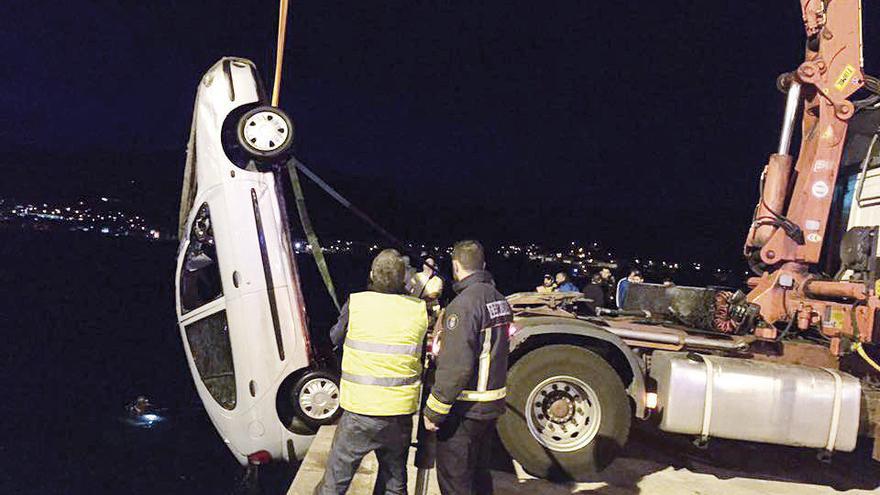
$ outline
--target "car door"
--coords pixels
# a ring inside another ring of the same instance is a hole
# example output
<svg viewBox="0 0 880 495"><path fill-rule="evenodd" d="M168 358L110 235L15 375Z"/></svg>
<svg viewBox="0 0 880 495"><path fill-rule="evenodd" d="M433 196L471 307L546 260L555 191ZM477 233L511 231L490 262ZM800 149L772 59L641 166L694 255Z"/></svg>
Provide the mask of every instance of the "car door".
<svg viewBox="0 0 880 495"><path fill-rule="evenodd" d="M177 279L177 297L180 328L184 338L185 348L197 372L200 383L217 405L230 411L235 408L237 401L235 371L226 310L226 306L220 272L216 241L213 231L210 202L205 200L198 208L187 233L188 238L182 245L178 258Z"/></svg>

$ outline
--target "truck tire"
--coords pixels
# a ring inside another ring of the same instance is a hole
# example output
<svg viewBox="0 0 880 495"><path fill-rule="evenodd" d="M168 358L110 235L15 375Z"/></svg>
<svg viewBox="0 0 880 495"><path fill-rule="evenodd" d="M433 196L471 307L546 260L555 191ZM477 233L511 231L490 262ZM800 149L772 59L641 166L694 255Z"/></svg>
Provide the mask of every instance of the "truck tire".
<svg viewBox="0 0 880 495"><path fill-rule="evenodd" d="M607 467L622 449L628 437L632 413L624 386L618 374L602 357L586 349L572 345L549 345L532 351L518 360L509 371L507 382L507 411L498 420L498 433L507 451L531 476L560 481L576 480L581 481Z"/></svg>

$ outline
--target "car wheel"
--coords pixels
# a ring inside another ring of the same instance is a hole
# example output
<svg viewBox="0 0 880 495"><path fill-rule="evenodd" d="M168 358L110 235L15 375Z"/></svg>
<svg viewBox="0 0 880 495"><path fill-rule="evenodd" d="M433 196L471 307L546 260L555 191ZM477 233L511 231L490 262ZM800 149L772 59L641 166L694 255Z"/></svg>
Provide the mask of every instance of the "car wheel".
<svg viewBox="0 0 880 495"><path fill-rule="evenodd" d="M549 345L532 351L521 358L511 367L508 376L507 412L499 418L498 427L499 436L510 455L520 463L526 472L537 477L554 480L582 480L608 466L622 449L628 437L632 413L623 383L614 369L599 355L581 347L570 345Z"/></svg>
<svg viewBox="0 0 880 495"><path fill-rule="evenodd" d="M340 404L339 377L333 373L324 370L309 372L299 379L293 389L291 398L296 416L310 427L316 429L321 426L334 423L342 413Z"/></svg>
<svg viewBox="0 0 880 495"><path fill-rule="evenodd" d="M256 158L276 158L288 151L293 141L294 128L291 120L284 112L277 108L269 106L259 106L248 111L239 119L237 130L237 137L240 145L250 154Z"/></svg>

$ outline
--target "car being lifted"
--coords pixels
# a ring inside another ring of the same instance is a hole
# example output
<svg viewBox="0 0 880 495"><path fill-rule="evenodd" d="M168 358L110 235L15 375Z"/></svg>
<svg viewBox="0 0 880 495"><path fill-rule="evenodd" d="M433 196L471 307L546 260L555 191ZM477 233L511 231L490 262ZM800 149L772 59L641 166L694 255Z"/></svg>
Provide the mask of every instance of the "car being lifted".
<svg viewBox="0 0 880 495"><path fill-rule="evenodd" d="M268 459L292 460L303 457L318 426L334 421L339 413L338 376L321 368L309 338L304 305L288 229L288 219L278 173L293 140L294 129L291 120L279 109L266 105L266 96L253 63L245 59L226 57L214 64L202 78L198 87L186 163L180 211L178 256L175 281L177 318L187 360L198 393L216 429L240 463L264 464Z"/></svg>

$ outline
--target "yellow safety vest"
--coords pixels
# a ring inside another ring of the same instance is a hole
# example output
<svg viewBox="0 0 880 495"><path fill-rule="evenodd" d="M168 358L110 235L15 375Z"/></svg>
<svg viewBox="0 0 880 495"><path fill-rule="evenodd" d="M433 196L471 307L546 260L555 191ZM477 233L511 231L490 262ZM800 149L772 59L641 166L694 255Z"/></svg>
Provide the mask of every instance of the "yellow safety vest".
<svg viewBox="0 0 880 495"><path fill-rule="evenodd" d="M412 414L418 410L422 368L421 360L423 343L427 328L427 316L425 302L409 296L368 292L351 294L349 305L349 323L343 350L340 402L342 408L353 413L376 416Z"/></svg>

